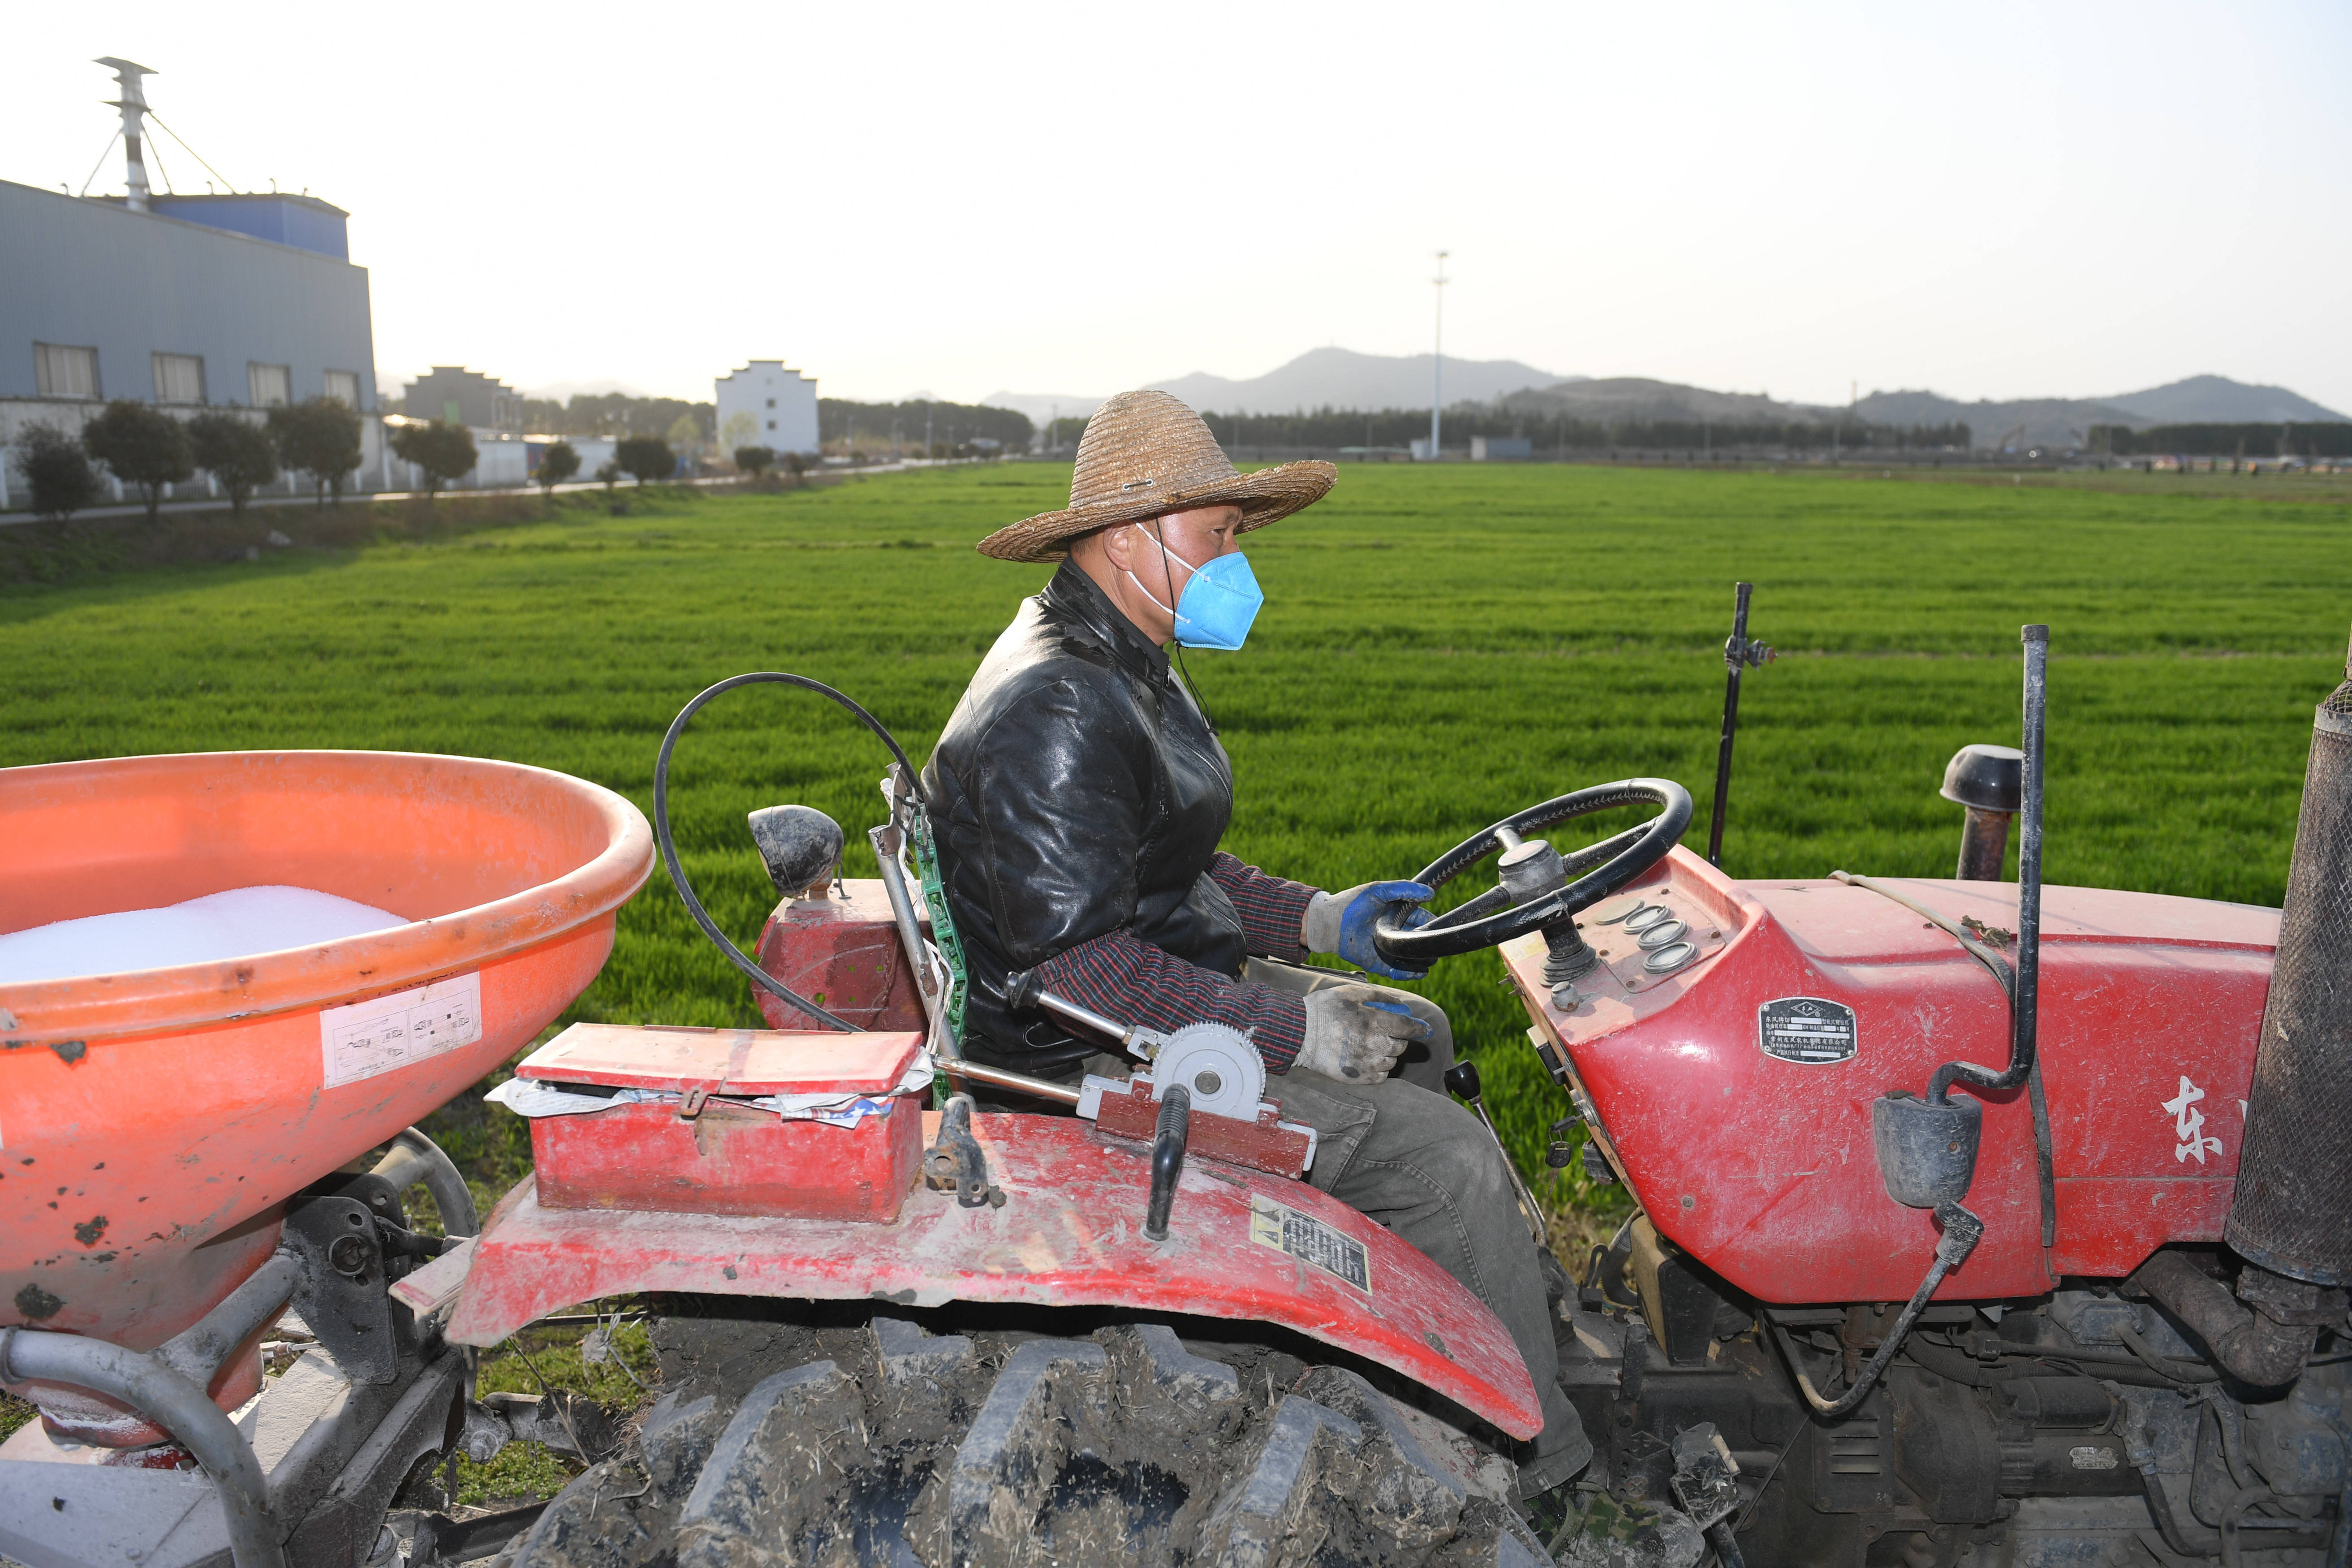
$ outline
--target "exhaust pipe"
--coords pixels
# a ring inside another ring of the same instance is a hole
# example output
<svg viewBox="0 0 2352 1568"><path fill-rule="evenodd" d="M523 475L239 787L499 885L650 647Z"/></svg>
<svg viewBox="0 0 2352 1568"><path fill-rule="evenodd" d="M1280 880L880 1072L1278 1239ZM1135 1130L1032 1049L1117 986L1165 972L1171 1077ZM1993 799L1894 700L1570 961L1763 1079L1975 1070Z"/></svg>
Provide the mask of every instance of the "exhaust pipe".
<svg viewBox="0 0 2352 1568"><path fill-rule="evenodd" d="M2321 1329L2341 1316L2340 1298L2331 1309L2323 1293L2308 1283L2281 1279L2256 1266L2242 1270L2236 1299L2225 1284L2202 1273L2183 1253L2159 1250L2127 1282L2169 1310L2202 1340L2216 1363L2233 1377L2255 1388L2276 1388L2290 1383L2302 1372Z"/></svg>
<svg viewBox="0 0 2352 1568"><path fill-rule="evenodd" d="M1938 795L1966 808L1966 819L1956 873L1956 879L2000 881L2012 820L2021 809L2023 752L2016 748L1976 744L1963 747L1949 762Z"/></svg>
<svg viewBox="0 0 2352 1568"><path fill-rule="evenodd" d="M2265 1271L2323 1287L2352 1286L2352 659L2347 659L2347 679L2317 709L2271 984L2263 1022L2232 1205L2223 1237L2241 1256Z"/></svg>

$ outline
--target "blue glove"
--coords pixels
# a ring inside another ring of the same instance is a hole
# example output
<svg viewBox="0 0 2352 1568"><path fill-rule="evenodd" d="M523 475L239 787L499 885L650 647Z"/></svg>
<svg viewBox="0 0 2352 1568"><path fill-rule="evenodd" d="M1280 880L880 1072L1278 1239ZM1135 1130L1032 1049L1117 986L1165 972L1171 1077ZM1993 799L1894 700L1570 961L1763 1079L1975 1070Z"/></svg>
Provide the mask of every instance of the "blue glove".
<svg viewBox="0 0 2352 1568"><path fill-rule="evenodd" d="M1303 943L1312 952L1331 953L1364 972L1391 979L1411 980L1424 977L1427 970L1393 968L1381 956L1373 942L1376 924L1391 911L1407 929L1418 928L1433 919L1428 910L1416 907L1433 897L1433 889L1416 881L1394 880L1368 883L1336 893L1318 893L1308 910L1302 930Z"/></svg>

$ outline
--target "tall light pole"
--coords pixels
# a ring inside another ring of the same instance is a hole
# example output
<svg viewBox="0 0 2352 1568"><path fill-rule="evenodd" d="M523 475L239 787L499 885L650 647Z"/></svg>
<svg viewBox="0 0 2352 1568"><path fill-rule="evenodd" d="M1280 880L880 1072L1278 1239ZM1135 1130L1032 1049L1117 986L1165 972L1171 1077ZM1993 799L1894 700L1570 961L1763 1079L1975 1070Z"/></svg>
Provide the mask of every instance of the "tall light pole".
<svg viewBox="0 0 2352 1568"><path fill-rule="evenodd" d="M1442 405L1442 351L1443 289L1448 280L1444 275L1444 264L1450 252L1440 250L1436 255L1438 272L1433 280L1436 295L1435 329L1433 342L1432 433L1430 440L1430 461L1439 461Z"/></svg>

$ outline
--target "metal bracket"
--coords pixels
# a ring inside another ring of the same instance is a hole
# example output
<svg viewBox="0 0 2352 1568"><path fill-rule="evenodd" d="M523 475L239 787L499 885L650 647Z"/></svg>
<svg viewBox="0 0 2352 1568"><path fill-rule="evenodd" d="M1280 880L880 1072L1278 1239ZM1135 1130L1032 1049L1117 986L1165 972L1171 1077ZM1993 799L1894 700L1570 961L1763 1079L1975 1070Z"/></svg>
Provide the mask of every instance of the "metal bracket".
<svg viewBox="0 0 2352 1568"><path fill-rule="evenodd" d="M1776 651L1761 640L1736 635L1726 640L1725 658L1727 670L1737 671L1744 667L1759 668L1776 658Z"/></svg>
<svg viewBox="0 0 2352 1568"><path fill-rule="evenodd" d="M295 1308L344 1374L354 1383L378 1384L393 1382L398 1374L399 1357L383 1258L368 1205L358 1200L331 1195L296 1199L286 1218L283 1245L300 1255L306 1268L293 1297Z"/></svg>
<svg viewBox="0 0 2352 1568"><path fill-rule="evenodd" d="M989 1181L985 1157L970 1128L974 1103L967 1094L951 1098L943 1114L938 1139L924 1154L924 1182L931 1190L954 1190L960 1207L1003 1206L1006 1194Z"/></svg>

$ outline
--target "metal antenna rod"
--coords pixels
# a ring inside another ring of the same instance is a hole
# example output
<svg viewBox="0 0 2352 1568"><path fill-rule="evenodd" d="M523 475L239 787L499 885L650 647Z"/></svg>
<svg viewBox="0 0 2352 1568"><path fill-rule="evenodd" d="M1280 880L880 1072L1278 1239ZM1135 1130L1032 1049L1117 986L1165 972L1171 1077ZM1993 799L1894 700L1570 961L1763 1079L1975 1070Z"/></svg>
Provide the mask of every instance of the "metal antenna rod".
<svg viewBox="0 0 2352 1568"><path fill-rule="evenodd" d="M1440 461L1442 399L1442 363L1443 287L1449 281L1444 275L1444 264L1450 253L1444 249L1435 253L1438 268L1437 275L1433 279L1436 300L1433 341L1432 431L1430 441L1430 461Z"/></svg>
<svg viewBox="0 0 2352 1568"><path fill-rule="evenodd" d="M1727 810L1741 680L1744 668L1770 661L1773 650L1759 642L1750 642L1747 636L1748 617L1753 584L1743 582L1736 584L1735 626L1724 650L1727 674L1707 856L1708 863L1719 867Z"/></svg>

